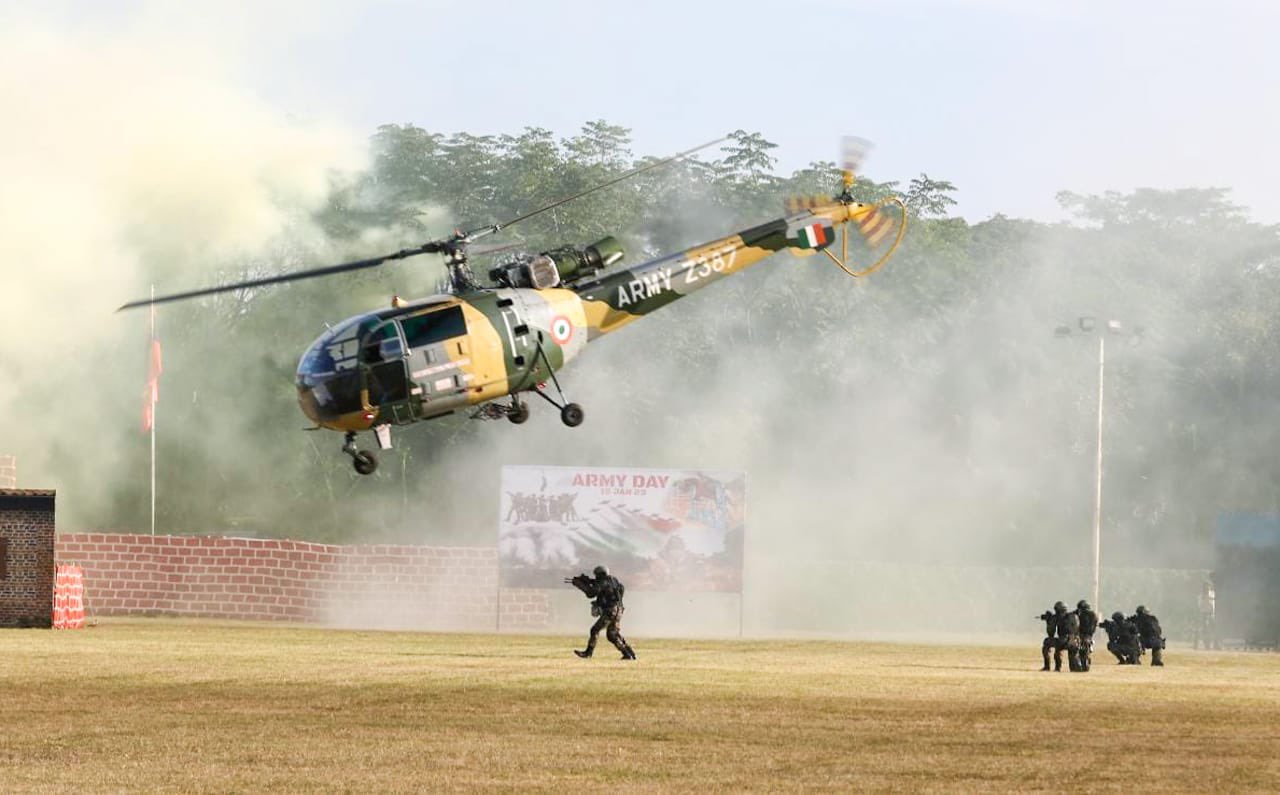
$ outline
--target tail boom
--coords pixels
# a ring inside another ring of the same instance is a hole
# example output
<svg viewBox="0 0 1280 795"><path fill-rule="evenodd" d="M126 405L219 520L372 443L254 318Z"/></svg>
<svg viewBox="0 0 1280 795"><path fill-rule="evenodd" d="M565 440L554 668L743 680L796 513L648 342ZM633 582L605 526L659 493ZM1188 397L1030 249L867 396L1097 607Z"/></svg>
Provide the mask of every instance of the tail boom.
<svg viewBox="0 0 1280 795"><path fill-rule="evenodd" d="M816 222L824 220L832 226L860 220L874 209L871 205L834 203L787 218L779 219L633 267L608 272L589 282L575 287L582 301L587 321L589 339L596 339L714 282L737 273L783 249L812 254L812 249L788 235L788 230L811 217Z"/></svg>

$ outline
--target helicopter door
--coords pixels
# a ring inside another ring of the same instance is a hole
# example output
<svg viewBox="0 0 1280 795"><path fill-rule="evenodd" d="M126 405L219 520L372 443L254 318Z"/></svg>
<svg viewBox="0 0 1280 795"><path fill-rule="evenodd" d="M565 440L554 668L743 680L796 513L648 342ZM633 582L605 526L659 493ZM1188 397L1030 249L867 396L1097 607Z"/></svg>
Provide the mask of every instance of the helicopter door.
<svg viewBox="0 0 1280 795"><path fill-rule="evenodd" d="M408 357L413 389L421 396L421 409L424 415L433 417L449 413L468 404L467 393L472 377L470 373L471 362L466 323L461 305L454 304L404 318L400 320L408 350Z"/></svg>
<svg viewBox="0 0 1280 795"><path fill-rule="evenodd" d="M360 357L363 386L367 390L369 404L380 408L380 419L386 419L395 424L410 422L418 418L411 396L405 349L398 324L392 320L375 327L363 338Z"/></svg>

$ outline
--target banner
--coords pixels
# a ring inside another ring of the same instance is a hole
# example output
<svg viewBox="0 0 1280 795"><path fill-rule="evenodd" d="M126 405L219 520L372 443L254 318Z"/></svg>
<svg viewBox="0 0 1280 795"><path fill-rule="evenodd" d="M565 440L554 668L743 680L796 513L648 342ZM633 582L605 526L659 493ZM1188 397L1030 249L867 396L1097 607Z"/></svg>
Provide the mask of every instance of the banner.
<svg viewBox="0 0 1280 795"><path fill-rule="evenodd" d="M498 547L503 587L562 588L563 578L604 565L630 590L741 592L745 512L745 474L719 471L533 466L506 466L503 470Z"/></svg>
<svg viewBox="0 0 1280 795"><path fill-rule="evenodd" d="M55 570L53 617L52 625L54 629L78 629L85 627L85 614L83 596L83 572L80 566L66 565L58 565Z"/></svg>

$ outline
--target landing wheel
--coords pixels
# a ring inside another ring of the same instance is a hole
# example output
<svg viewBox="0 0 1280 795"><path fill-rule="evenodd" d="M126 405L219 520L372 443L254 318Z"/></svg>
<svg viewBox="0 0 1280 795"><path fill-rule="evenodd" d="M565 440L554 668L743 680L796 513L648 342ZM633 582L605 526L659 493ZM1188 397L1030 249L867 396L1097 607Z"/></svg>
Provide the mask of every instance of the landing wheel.
<svg viewBox="0 0 1280 795"><path fill-rule="evenodd" d="M584 417L584 413L582 408L579 404L573 403L567 403L561 410L561 418L563 423L569 427L576 427L582 424Z"/></svg>
<svg viewBox="0 0 1280 795"><path fill-rule="evenodd" d="M371 451L358 451L353 454L353 466L356 472L362 475L367 475L371 474L377 469L378 463L376 456Z"/></svg>
<svg viewBox="0 0 1280 795"><path fill-rule="evenodd" d="M528 420L530 416L530 410L528 405L522 402L516 402L507 415L508 420L514 424L522 424Z"/></svg>

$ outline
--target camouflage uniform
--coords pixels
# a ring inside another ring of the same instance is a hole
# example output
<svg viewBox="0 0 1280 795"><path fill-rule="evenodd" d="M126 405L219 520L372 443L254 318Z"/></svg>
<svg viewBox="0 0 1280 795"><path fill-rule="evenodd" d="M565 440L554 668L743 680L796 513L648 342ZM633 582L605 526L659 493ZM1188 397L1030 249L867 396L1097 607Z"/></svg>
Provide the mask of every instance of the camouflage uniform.
<svg viewBox="0 0 1280 795"><path fill-rule="evenodd" d="M576 655L583 658L592 657L600 631L605 630L607 639L620 651L624 660L634 660L637 656L620 632L620 623L625 609L622 600L625 588L618 579L609 575L606 567L598 566L594 569L595 579L587 578L584 574L574 578L570 581L592 600L592 615L599 616L591 628L586 649L581 651L575 650Z"/></svg>
<svg viewBox="0 0 1280 795"><path fill-rule="evenodd" d="M1094 635L1097 629L1099 620L1097 614L1086 600L1080 600L1075 611L1079 624L1079 652L1078 657L1080 671L1090 671Z"/></svg>
<svg viewBox="0 0 1280 795"><path fill-rule="evenodd" d="M1156 616L1147 611L1146 607L1141 605L1136 608L1136 615L1129 619L1136 625L1140 638L1141 648L1151 650L1151 666L1163 666L1162 653L1165 646L1165 642L1159 622Z"/></svg>
<svg viewBox="0 0 1280 795"><path fill-rule="evenodd" d="M1107 649L1116 657L1119 664L1124 665L1128 664L1135 665L1140 664L1141 649L1137 628L1122 615L1119 611L1113 613L1110 620L1101 622L1100 626L1107 632L1108 638Z"/></svg>
<svg viewBox="0 0 1280 795"><path fill-rule="evenodd" d="M1051 671L1050 662L1051 653L1055 646L1055 640L1057 621L1057 615L1051 610L1041 614L1038 618L1045 622L1045 628L1046 636L1042 642L1042 651L1043 665L1041 671Z"/></svg>
<svg viewBox="0 0 1280 795"><path fill-rule="evenodd" d="M1053 650L1054 671L1062 671L1062 652L1067 651L1069 671L1081 671L1078 653L1080 642L1078 617L1073 613L1067 612L1065 603L1059 601L1054 604L1052 613L1047 612L1040 617L1045 620L1047 636L1042 644L1042 653L1044 664L1041 671L1049 671L1049 651Z"/></svg>

